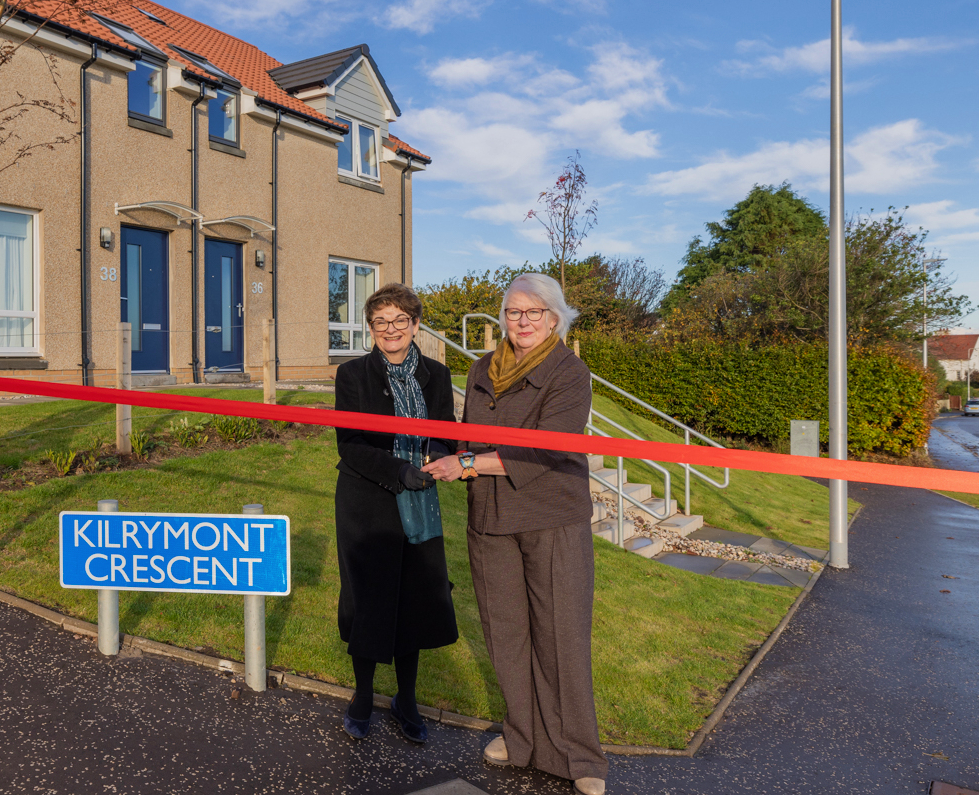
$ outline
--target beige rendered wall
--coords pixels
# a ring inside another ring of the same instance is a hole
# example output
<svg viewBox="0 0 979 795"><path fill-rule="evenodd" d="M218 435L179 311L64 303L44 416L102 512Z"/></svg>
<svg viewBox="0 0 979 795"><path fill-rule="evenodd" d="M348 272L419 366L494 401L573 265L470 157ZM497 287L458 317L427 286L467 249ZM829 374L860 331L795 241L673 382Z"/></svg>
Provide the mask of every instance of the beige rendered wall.
<svg viewBox="0 0 979 795"><path fill-rule="evenodd" d="M40 264L40 357L49 363L49 371L15 372L33 377L45 377L80 372L77 365L81 358L79 256L77 250L79 235L79 145L75 139L72 143L58 145L52 150L40 149L14 166L0 172L0 203L14 209L39 210ZM57 96L48 68L40 54L32 48L22 47L4 68L0 82L0 108L15 100L17 90L32 98L55 100ZM60 135L72 136L78 127L58 121L44 111L32 110L8 128L19 136L0 148L0 169L12 161L14 148L21 144L35 144L51 140ZM81 61L59 53L64 96L77 104L79 97L78 71ZM4 361L22 357L0 357L0 367L7 376L14 374L4 368ZM0 42L9 41L0 34Z"/></svg>
<svg viewBox="0 0 979 795"><path fill-rule="evenodd" d="M117 325L120 315L120 231L123 224L165 231L169 242L170 371L181 381L191 381L191 228L168 214L148 208L115 214L113 207L161 199L191 206L191 106L194 96L167 87L166 123L172 138L129 126L126 73L100 61L89 68L90 125L90 177L89 266L90 354L96 385L114 382ZM379 265L379 284L401 280L401 164L381 163L382 194L338 181L336 148L331 142L280 126L278 265L280 373L285 377L320 377L328 374L328 265L331 255ZM78 382L81 377L79 226L79 147L76 142L39 153L0 175L0 204L40 211L41 267L41 355L48 363L47 377ZM272 221L272 123L242 113L240 136L243 158L209 147L206 102L199 113L199 207L206 220L242 214ZM206 237L242 243L246 370L261 378L262 345L261 322L272 315L271 232L261 232L252 237L245 228L226 224L206 227L198 236L200 322L203 335L204 257ZM23 50L4 70L0 101L13 91L51 86L44 61L32 50ZM80 57L60 54L63 89L68 98L78 102ZM17 129L27 139L65 132L46 119ZM407 282L411 284L411 179L407 179L408 228ZM112 245L107 250L99 246L99 228L112 230ZM266 269L255 268L255 250L265 250ZM101 278L102 269L117 271L115 280Z"/></svg>

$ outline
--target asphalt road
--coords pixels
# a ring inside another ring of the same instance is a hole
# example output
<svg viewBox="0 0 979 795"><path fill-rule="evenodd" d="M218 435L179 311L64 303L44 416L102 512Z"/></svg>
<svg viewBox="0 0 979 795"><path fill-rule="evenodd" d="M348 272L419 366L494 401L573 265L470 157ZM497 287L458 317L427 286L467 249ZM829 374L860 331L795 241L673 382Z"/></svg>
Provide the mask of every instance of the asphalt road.
<svg viewBox="0 0 979 795"><path fill-rule="evenodd" d="M850 570L828 570L696 758L612 758L608 793L644 793L926 793L932 779L979 790L979 518L975 509L929 492L854 485L852 495L866 505L850 529ZM0 793L385 793L401 795L460 778L489 793L570 793L568 783L529 771L489 768L478 760L488 735L432 724L430 744L419 750L400 739L386 711L376 710L372 735L360 744L348 739L338 726L344 703L282 691L231 699L232 682L217 673L147 656L103 659L91 641L53 629L39 619L0 604ZM325 617L324 631L332 631L332 619Z"/></svg>
<svg viewBox="0 0 979 795"><path fill-rule="evenodd" d="M941 467L952 469L979 471L979 416L962 416L960 412L941 414L935 421L929 441L929 451L934 461Z"/></svg>

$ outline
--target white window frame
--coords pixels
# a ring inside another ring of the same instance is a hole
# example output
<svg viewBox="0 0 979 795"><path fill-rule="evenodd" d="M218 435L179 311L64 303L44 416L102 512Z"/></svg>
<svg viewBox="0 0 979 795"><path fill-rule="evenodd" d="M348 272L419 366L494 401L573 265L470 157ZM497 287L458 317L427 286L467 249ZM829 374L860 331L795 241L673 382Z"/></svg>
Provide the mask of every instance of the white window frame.
<svg viewBox="0 0 979 795"><path fill-rule="evenodd" d="M39 211L7 206L0 204L0 211L31 216L32 222L31 226L33 270L33 311L0 310L0 317L27 318L33 318L33 347L6 347L0 346L0 356L18 356L40 354L40 314L39 310L40 272L40 260Z"/></svg>
<svg viewBox="0 0 979 795"><path fill-rule="evenodd" d="M350 124L350 129L347 135L350 136L353 171L338 166L338 173L375 184L381 184L380 180L382 157L382 151L380 129L373 125L358 120L354 118L347 118L343 111L337 109L336 114L339 120L346 120ZM374 177L369 174L361 172L360 167L361 160L360 155L360 131L361 127L373 130L376 150L378 176Z"/></svg>
<svg viewBox="0 0 979 795"><path fill-rule="evenodd" d="M379 264L342 257L329 257L328 267L338 264L348 266L348 307L352 310L355 302L352 292L355 283L350 271L357 267L368 268L374 271L375 292L379 287ZM351 346L353 344L354 332L360 332L363 328L362 318L351 318L348 312L348 323L335 322L328 319L327 341L329 347L330 344L329 334L334 331L350 331ZM363 355L368 352L362 347L343 349L328 348L329 356L352 356ZM327 277L328 291L328 303L330 299L329 292L329 272ZM370 329L366 332L370 337ZM328 306L328 318L330 307Z"/></svg>

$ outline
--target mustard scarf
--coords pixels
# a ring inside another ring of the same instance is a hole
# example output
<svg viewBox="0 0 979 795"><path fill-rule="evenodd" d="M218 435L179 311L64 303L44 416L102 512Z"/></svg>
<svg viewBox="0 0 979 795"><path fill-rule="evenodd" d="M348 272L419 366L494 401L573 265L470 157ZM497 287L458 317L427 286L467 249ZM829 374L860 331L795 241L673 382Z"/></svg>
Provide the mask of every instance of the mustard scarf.
<svg viewBox="0 0 979 795"><path fill-rule="evenodd" d="M546 340L526 354L517 362L511 341L507 338L503 340L501 344L493 354L488 371L488 375L492 382L495 396L498 398L538 366L553 351L560 339L559 335L553 331Z"/></svg>

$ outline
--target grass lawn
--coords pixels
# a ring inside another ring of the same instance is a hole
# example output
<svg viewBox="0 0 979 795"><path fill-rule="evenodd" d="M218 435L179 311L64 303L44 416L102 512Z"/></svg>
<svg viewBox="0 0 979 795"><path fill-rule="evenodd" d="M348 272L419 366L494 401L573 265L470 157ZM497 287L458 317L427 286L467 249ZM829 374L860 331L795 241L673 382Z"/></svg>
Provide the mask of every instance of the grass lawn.
<svg viewBox="0 0 979 795"><path fill-rule="evenodd" d="M938 493L968 504L979 509L979 494L975 494L939 491Z"/></svg>
<svg viewBox="0 0 979 795"><path fill-rule="evenodd" d="M218 513L239 511L244 503L263 502L267 511L292 517L293 594L267 600L267 648L269 664L348 685L354 683L348 655L335 630L339 583L334 536L335 435L330 430L317 436L167 460L149 469L75 475L0 494L0 588L87 620L97 620L96 595L89 591L60 589L58 575L57 518L59 510L92 510L99 498L119 498L121 510ZM593 637L596 698L603 741L682 747L796 597L798 590L708 578L665 567L596 539L596 595ZM448 562L461 638L453 647L423 653L418 689L420 702L472 715L500 720L504 706L483 643L465 549L465 490L461 483L440 486ZM230 657L242 659L242 602L241 597L121 592L120 630L189 648L204 646ZM114 408L60 401L0 408L0 452L6 465L42 456L45 449L81 449L95 443L96 429L64 426L106 421L101 438L110 438ZM764 480L748 482L767 492L756 515L739 513L733 491L716 503L742 522L734 530L774 521L773 487ZM136 428L166 430L172 417L151 409L133 409ZM182 393L260 401L260 390L186 390ZM329 403L332 395L291 391L280 395L282 403ZM380 666L376 689L389 694L396 692L392 668ZM709 514L707 496L697 498L694 507L716 525L731 526ZM819 505L814 484L800 480L811 505ZM52 425L62 430L39 433Z"/></svg>

